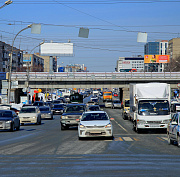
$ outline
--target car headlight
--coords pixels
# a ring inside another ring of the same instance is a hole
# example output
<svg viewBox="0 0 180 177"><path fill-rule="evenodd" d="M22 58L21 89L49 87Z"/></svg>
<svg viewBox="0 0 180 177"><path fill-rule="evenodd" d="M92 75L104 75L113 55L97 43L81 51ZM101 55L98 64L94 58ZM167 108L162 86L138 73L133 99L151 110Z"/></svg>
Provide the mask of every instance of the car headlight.
<svg viewBox="0 0 180 177"><path fill-rule="evenodd" d="M52 113L47 113L50 114Z"/></svg>
<svg viewBox="0 0 180 177"><path fill-rule="evenodd" d="M170 119L166 119L168 120L164 120L163 123L168 124L170 121Z"/></svg>
<svg viewBox="0 0 180 177"><path fill-rule="evenodd" d="M10 120L8 121L5 122L7 123L11 123L13 121Z"/></svg>
<svg viewBox="0 0 180 177"><path fill-rule="evenodd" d="M110 128L112 126L110 122L109 124L106 125L105 128Z"/></svg>
<svg viewBox="0 0 180 177"><path fill-rule="evenodd" d="M80 124L79 126L80 128L84 128L86 127L82 124Z"/></svg>
<svg viewBox="0 0 180 177"><path fill-rule="evenodd" d="M61 116L61 119L68 119L68 116Z"/></svg>
<svg viewBox="0 0 180 177"><path fill-rule="evenodd" d="M31 117L34 119L36 119L36 116Z"/></svg>

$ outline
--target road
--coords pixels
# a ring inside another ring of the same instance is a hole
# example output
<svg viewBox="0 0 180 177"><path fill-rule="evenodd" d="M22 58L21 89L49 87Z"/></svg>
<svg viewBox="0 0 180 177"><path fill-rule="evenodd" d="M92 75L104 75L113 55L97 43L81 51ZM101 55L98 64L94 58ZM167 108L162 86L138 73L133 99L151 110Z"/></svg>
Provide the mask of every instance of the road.
<svg viewBox="0 0 180 177"><path fill-rule="evenodd" d="M175 145L168 145L167 141L167 137L165 133L147 132L149 133L138 134L132 130L132 123L127 120L123 120L121 116L121 110L117 109L103 108L115 120L112 120L114 131L114 140L102 139L88 139L79 141L76 127L63 131L60 130L59 116L55 115L53 120L42 120L42 125L29 125L21 126L20 131L10 132L0 131L0 164L1 176L52 176L72 176L76 177L81 176L86 176L90 177L95 176L157 176L179 176L180 172L179 163L180 165L180 149Z"/></svg>

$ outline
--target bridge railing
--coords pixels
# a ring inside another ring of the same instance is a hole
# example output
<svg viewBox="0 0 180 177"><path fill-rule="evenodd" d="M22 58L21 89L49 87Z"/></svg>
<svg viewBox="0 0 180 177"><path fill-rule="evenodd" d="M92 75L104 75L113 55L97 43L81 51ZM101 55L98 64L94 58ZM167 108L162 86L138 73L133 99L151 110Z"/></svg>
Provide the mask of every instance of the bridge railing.
<svg viewBox="0 0 180 177"><path fill-rule="evenodd" d="M100 79L107 80L126 79L167 79L165 78L172 79L180 79L180 72L63 72L55 73L51 74L47 72L30 72L29 75L29 79L31 80L35 79L36 80L62 80L66 79L71 80L71 79L84 80L102 80ZM27 78L27 73L25 72L13 72L12 75L12 79L15 80L26 80Z"/></svg>

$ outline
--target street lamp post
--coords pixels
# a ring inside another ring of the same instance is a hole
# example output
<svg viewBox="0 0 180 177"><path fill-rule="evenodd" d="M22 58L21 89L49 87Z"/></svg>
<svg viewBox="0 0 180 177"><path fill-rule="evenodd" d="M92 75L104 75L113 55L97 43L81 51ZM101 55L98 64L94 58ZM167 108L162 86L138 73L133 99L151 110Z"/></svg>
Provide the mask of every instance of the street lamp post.
<svg viewBox="0 0 180 177"><path fill-rule="evenodd" d="M29 62L30 62L28 58L27 69L27 102L29 105L29 89L30 91L29 86L29 70L30 72ZM35 47L30 51L30 55L31 54L33 50L43 44L44 44L44 41L42 42Z"/></svg>
<svg viewBox="0 0 180 177"><path fill-rule="evenodd" d="M23 31L29 28L31 28L31 33L38 34L40 34L41 29L41 25L39 24L33 24L35 23L28 25L27 27L19 31L14 38L12 44L11 54L10 58L9 67L8 84L8 98L7 102L10 103L11 91L11 82L12 68L13 52L13 48L16 37Z"/></svg>
<svg viewBox="0 0 180 177"><path fill-rule="evenodd" d="M14 1L9 0L5 2L4 5L1 6L0 9L12 3Z"/></svg>

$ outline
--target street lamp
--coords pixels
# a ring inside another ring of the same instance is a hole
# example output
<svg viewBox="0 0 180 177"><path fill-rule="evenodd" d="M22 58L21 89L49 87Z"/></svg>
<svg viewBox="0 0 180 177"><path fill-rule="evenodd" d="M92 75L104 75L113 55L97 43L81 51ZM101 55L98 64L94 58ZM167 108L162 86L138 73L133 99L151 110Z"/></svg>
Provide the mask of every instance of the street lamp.
<svg viewBox="0 0 180 177"><path fill-rule="evenodd" d="M0 7L0 9L12 3L14 1L9 0L5 2L3 6Z"/></svg>
<svg viewBox="0 0 180 177"><path fill-rule="evenodd" d="M31 33L40 34L40 30L41 30L40 24L31 24L29 25L25 28L24 28L17 33L13 40L12 45L11 53L10 57L9 68L8 83L8 101L7 99L8 104L10 103L11 91L11 82L12 68L13 52L13 48L16 37L23 31L29 28L33 28L31 29Z"/></svg>
<svg viewBox="0 0 180 177"><path fill-rule="evenodd" d="M27 65L28 63L27 68L27 102L29 105L29 89L30 91L29 86L29 68L30 70L29 65L30 60L28 58L28 62ZM44 41L42 42L33 48L30 52L30 54L31 54L33 50L43 44L44 44Z"/></svg>

